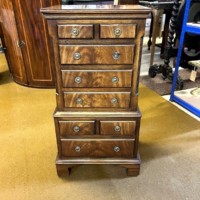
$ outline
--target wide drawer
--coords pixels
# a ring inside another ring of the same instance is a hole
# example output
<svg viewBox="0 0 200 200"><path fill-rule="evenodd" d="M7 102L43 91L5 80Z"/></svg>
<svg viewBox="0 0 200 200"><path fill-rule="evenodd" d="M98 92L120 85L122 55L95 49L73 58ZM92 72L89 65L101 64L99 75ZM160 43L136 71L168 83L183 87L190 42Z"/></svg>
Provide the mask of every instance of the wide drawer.
<svg viewBox="0 0 200 200"><path fill-rule="evenodd" d="M58 25L58 37L61 38L76 38L74 39L79 38L88 39L93 38L93 25Z"/></svg>
<svg viewBox="0 0 200 200"><path fill-rule="evenodd" d="M87 45L59 45L60 56L60 60L61 64L133 64L134 50L134 45L95 45L91 46Z"/></svg>
<svg viewBox="0 0 200 200"><path fill-rule="evenodd" d="M63 87L131 87L132 71L133 70L103 70L105 71L97 70L62 70L62 79Z"/></svg>
<svg viewBox="0 0 200 200"><path fill-rule="evenodd" d="M100 25L100 38L131 38L135 38L136 34L136 25L134 24L104 24Z"/></svg>
<svg viewBox="0 0 200 200"><path fill-rule="evenodd" d="M99 157L103 158L108 157L116 157L131 158L133 157L134 147L134 141L132 140L104 140L100 139L102 140L62 140L61 142L62 156L67 157Z"/></svg>
<svg viewBox="0 0 200 200"><path fill-rule="evenodd" d="M102 108L109 108L107 107L114 108L128 108L130 104L130 92L64 92L64 103L65 107L83 107L87 108L91 107Z"/></svg>
<svg viewBox="0 0 200 200"><path fill-rule="evenodd" d="M129 135L133 136L135 133L136 125L136 121L100 121L100 134L103 135Z"/></svg>
<svg viewBox="0 0 200 200"><path fill-rule="evenodd" d="M93 121L60 121L58 122L59 126L59 132L61 137L66 137L72 135L70 136L83 135L91 135L95 133L95 122Z"/></svg>

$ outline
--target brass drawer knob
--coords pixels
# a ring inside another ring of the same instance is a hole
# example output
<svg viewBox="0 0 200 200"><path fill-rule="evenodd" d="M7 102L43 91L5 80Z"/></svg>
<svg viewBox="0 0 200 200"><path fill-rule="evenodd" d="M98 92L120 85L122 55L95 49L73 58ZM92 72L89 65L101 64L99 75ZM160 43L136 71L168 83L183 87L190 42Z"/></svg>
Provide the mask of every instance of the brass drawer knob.
<svg viewBox="0 0 200 200"><path fill-rule="evenodd" d="M120 57L120 53L118 52L114 52L112 56L114 60L118 60Z"/></svg>
<svg viewBox="0 0 200 200"><path fill-rule="evenodd" d="M78 84L82 82L82 78L80 77L76 77L75 80L76 84L77 82Z"/></svg>
<svg viewBox="0 0 200 200"><path fill-rule="evenodd" d="M112 105L113 104L119 103L118 102L117 98L112 98L111 101Z"/></svg>
<svg viewBox="0 0 200 200"><path fill-rule="evenodd" d="M76 146L75 149L76 152L80 152L81 150L82 149L78 146Z"/></svg>
<svg viewBox="0 0 200 200"><path fill-rule="evenodd" d="M119 78L117 77L113 77L112 79L112 83L117 83L119 80Z"/></svg>
<svg viewBox="0 0 200 200"><path fill-rule="evenodd" d="M115 130L116 132L120 132L121 131L121 127L119 126L115 126Z"/></svg>
<svg viewBox="0 0 200 200"><path fill-rule="evenodd" d="M79 132L80 131L80 127L78 126L74 126L73 130L75 131L73 132Z"/></svg>
<svg viewBox="0 0 200 200"><path fill-rule="evenodd" d="M74 58L75 60L79 60L81 58L81 54L79 52L75 52L74 54Z"/></svg>
<svg viewBox="0 0 200 200"><path fill-rule="evenodd" d="M83 102L84 101L80 98L77 98L76 101L77 104L82 104Z"/></svg>
<svg viewBox="0 0 200 200"><path fill-rule="evenodd" d="M72 36L78 36L79 32L80 31L76 28L72 28L71 32Z"/></svg>
<svg viewBox="0 0 200 200"><path fill-rule="evenodd" d="M115 36L119 36L123 33L122 32L120 28L116 28L114 31Z"/></svg>
<svg viewBox="0 0 200 200"><path fill-rule="evenodd" d="M120 151L120 147L116 146L115 145L114 150L115 152L119 152Z"/></svg>

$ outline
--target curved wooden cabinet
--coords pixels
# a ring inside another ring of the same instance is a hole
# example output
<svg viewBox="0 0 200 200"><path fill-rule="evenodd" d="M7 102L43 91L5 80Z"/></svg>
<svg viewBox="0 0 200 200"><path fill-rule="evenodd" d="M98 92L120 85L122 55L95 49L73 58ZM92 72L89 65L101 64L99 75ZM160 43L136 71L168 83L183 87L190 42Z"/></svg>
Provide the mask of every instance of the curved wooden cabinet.
<svg viewBox="0 0 200 200"><path fill-rule="evenodd" d="M10 71L14 81L20 84L33 87L55 87L54 78L52 70L52 57L50 52L49 43L50 45L49 39L47 35L46 23L39 10L43 7L49 7L55 5L68 4L68 1L64 0L42 0L38 1L26 0L0 0L0 21L4 38L3 42L6 49L5 52ZM93 27L77 27L86 32L81 37L94 37L91 35L87 35ZM138 3L138 0L123 0L120 4L133 4ZM60 32L63 33L62 29L69 29L74 27L60 27ZM62 35L59 37L69 37L66 35Z"/></svg>
<svg viewBox="0 0 200 200"><path fill-rule="evenodd" d="M34 87L54 87L54 80L52 72L52 57L50 51L48 35L47 34L46 23L40 13L40 9L43 7L47 7L60 4L60 0L53 0L49 1L45 0L36 1L26 0L4 0L0 2L0 16L2 29L4 37L5 48L6 48L5 52L6 56L12 76L14 81L21 84Z"/></svg>

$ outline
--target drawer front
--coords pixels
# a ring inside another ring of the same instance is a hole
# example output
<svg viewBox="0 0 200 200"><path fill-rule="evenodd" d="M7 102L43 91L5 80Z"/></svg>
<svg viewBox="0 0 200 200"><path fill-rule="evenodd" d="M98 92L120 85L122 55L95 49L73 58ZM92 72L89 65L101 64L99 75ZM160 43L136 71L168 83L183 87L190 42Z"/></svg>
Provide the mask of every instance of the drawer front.
<svg viewBox="0 0 200 200"><path fill-rule="evenodd" d="M73 39L81 38L92 39L93 37L93 25L58 25L58 37L61 38L75 38Z"/></svg>
<svg viewBox="0 0 200 200"><path fill-rule="evenodd" d="M100 25L100 38L135 38L136 34L136 25L134 24L103 24L105 25Z"/></svg>
<svg viewBox="0 0 200 200"><path fill-rule="evenodd" d="M97 157L101 158L110 157L116 157L131 158L133 157L134 145L134 141L130 140L121 141L109 140L111 141L106 140L102 141L103 140L97 141L99 140L83 140L62 140L61 142L62 154L63 156L68 157Z"/></svg>
<svg viewBox="0 0 200 200"><path fill-rule="evenodd" d="M59 128L60 136L62 137L66 137L70 135L74 136L78 135L93 135L95 132L95 122L93 121L59 121Z"/></svg>
<svg viewBox="0 0 200 200"><path fill-rule="evenodd" d="M62 70L62 79L63 87L131 87L132 71L130 70L122 71L124 70L119 71L115 70L110 71L106 70L102 71L98 70L81 70L77 71L69 70Z"/></svg>
<svg viewBox="0 0 200 200"><path fill-rule="evenodd" d="M119 45L96 45L92 46L86 45L81 45L77 46L73 45L59 45L60 53L60 60L61 64L133 64L134 50L134 45L123 45L117 46Z"/></svg>
<svg viewBox="0 0 200 200"><path fill-rule="evenodd" d="M65 107L75 107L73 108L79 107L88 108L92 107L101 108L109 108L107 107L114 108L128 108L130 104L130 92L112 92L114 93L108 92L107 93L101 92L96 93L90 92L91 93L83 92L76 92L78 93L70 92L65 92L64 95Z"/></svg>
<svg viewBox="0 0 200 200"><path fill-rule="evenodd" d="M134 121L101 121L100 124L100 134L103 135L129 135L133 136L135 134L136 122Z"/></svg>

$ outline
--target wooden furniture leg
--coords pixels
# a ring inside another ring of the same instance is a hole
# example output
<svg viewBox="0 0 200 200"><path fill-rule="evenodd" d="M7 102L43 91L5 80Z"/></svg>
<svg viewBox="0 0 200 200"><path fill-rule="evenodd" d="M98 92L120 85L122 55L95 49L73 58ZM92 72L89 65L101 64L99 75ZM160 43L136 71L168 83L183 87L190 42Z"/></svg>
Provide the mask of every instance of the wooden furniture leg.
<svg viewBox="0 0 200 200"><path fill-rule="evenodd" d="M160 56L160 58L164 59L162 58L164 58L164 54L165 46L166 46L169 32L169 25L171 17L171 11L165 11L166 17L164 25L165 25L164 28L164 30L162 36L163 37L162 42Z"/></svg>
<svg viewBox="0 0 200 200"><path fill-rule="evenodd" d="M138 164L134 164L120 165L125 168L126 168L126 172L127 176L138 176L140 171L140 158L138 161Z"/></svg>
<svg viewBox="0 0 200 200"><path fill-rule="evenodd" d="M150 62L150 66L153 64L154 60L155 45L156 43L156 37L158 29L158 26L159 18L161 15L163 11L164 10L160 10L154 9L152 10L153 18L153 27L152 40L151 53Z"/></svg>
<svg viewBox="0 0 200 200"><path fill-rule="evenodd" d="M69 176L71 170L71 166L66 165L62 164L56 164L57 174L59 177L65 177Z"/></svg>
<svg viewBox="0 0 200 200"><path fill-rule="evenodd" d="M130 168L126 168L126 170L127 176L138 176L140 171L140 165L134 165Z"/></svg>
<svg viewBox="0 0 200 200"><path fill-rule="evenodd" d="M152 44L151 37L152 39L152 34L153 26L154 16L152 12L151 13L151 22L149 34L149 39L147 45L148 45L148 49L149 51Z"/></svg>

